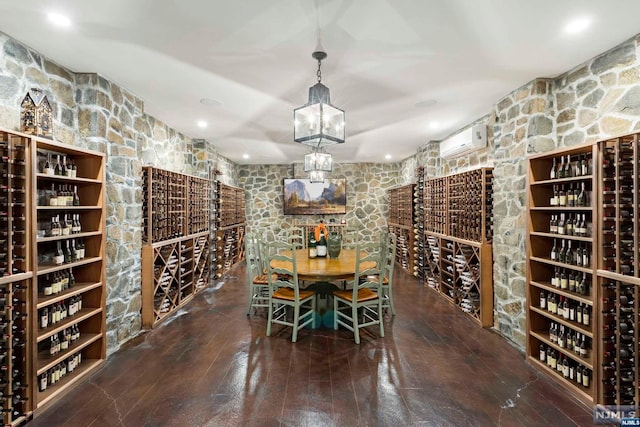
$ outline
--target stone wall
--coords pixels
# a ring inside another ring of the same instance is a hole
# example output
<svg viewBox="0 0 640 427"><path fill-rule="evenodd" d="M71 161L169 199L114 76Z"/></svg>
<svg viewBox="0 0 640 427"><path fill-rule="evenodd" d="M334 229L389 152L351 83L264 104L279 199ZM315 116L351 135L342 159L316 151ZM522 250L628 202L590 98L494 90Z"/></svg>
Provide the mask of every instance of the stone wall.
<svg viewBox="0 0 640 427"><path fill-rule="evenodd" d="M398 164L385 164L360 163L356 164L336 164L329 176L333 178L345 178L347 183L347 215L325 216L324 219L327 223L332 217L339 221L344 218L347 222L348 231L356 234L357 238L367 240L386 227L388 208L388 189L397 186L400 181ZM238 165L239 185L246 190L247 227L249 231L267 230L277 238L284 239L293 223L317 223L323 216L284 216L283 211L283 178L306 177L301 165Z"/></svg>
<svg viewBox="0 0 640 427"><path fill-rule="evenodd" d="M31 87L42 88L52 106L54 119L54 140L107 154L106 175L107 241L106 264L107 286L107 352L112 353L124 342L139 333L141 326L140 312L141 302L141 167L143 163L184 173L202 172L209 165L224 163L228 176L236 177L235 165L220 156L206 143L205 167L196 158L198 148L191 139L145 113L143 101L119 86L96 74L74 73L54 63L0 32L0 128L19 130L20 102Z"/></svg>

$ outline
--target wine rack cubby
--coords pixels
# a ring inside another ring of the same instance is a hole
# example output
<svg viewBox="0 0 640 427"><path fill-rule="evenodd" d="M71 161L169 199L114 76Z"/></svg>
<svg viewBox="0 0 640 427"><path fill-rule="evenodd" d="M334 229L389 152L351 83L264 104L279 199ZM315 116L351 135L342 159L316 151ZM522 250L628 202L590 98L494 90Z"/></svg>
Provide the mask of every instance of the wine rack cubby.
<svg viewBox="0 0 640 427"><path fill-rule="evenodd" d="M209 180L153 167L143 167L143 235L142 260L142 322L144 327L152 328L193 298L196 293L208 285L210 269L209 198L210 191Z"/></svg>
<svg viewBox="0 0 640 427"><path fill-rule="evenodd" d="M492 263L491 245L445 236L430 233L426 233L425 238L427 249L425 256L430 270L425 281L428 287L437 292L483 327L489 327L493 325L493 310Z"/></svg>
<svg viewBox="0 0 640 427"><path fill-rule="evenodd" d="M401 187L389 190L389 203L388 228L390 233L394 233L397 237L396 261L403 269L412 274L414 273L414 197L415 184L410 184Z"/></svg>
<svg viewBox="0 0 640 427"><path fill-rule="evenodd" d="M597 157L594 145L590 144L553 151L529 158L528 188L527 269L527 357L531 364L545 372L587 404L596 404L600 373L598 361L598 298L598 287L596 281L597 247L593 229L598 217L594 192L598 187L593 166Z"/></svg>
<svg viewBox="0 0 640 427"><path fill-rule="evenodd" d="M237 263L244 259L245 210L245 193L242 189L217 182L215 186L217 198L214 200L215 222L216 226L215 237L214 258L212 264L212 273L215 279L220 279Z"/></svg>

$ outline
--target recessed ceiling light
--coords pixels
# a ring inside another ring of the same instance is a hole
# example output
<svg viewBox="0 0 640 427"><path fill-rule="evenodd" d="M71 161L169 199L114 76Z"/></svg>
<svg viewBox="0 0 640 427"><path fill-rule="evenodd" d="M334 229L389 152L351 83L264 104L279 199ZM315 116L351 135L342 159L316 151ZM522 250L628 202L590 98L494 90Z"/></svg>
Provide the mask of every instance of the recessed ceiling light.
<svg viewBox="0 0 640 427"><path fill-rule="evenodd" d="M568 33L573 34L581 32L585 30L590 24L590 20L586 18L578 18L568 23L565 27L565 32Z"/></svg>
<svg viewBox="0 0 640 427"><path fill-rule="evenodd" d="M200 101L200 103L204 105L209 106L216 107L221 106L224 104L220 101L215 99L207 98L202 98Z"/></svg>
<svg viewBox="0 0 640 427"><path fill-rule="evenodd" d="M249 159L250 155L249 157L249 154L243 154L243 159Z"/></svg>
<svg viewBox="0 0 640 427"><path fill-rule="evenodd" d="M389 160L390 159L393 157L389 154L386 154L385 157L385 159Z"/></svg>
<svg viewBox="0 0 640 427"><path fill-rule="evenodd" d="M201 120L197 122L197 126L201 128L206 128L207 126L207 122L202 120Z"/></svg>
<svg viewBox="0 0 640 427"><path fill-rule="evenodd" d="M55 13L48 13L48 18L51 22L57 26L62 27L68 27L72 24L69 18L61 14Z"/></svg>
<svg viewBox="0 0 640 427"><path fill-rule="evenodd" d="M429 99L421 101L415 103L415 107L419 108L423 108L430 107L436 104L437 104L437 100L432 99Z"/></svg>
<svg viewBox="0 0 640 427"><path fill-rule="evenodd" d="M432 129L437 129L441 126L440 125L438 122L434 121L433 121L429 123L429 127Z"/></svg>

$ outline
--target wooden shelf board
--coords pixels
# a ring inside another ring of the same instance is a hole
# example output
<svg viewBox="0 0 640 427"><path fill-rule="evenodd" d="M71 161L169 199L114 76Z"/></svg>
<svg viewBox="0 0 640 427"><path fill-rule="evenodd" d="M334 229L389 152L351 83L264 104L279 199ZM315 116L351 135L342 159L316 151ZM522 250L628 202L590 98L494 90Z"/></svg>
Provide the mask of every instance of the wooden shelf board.
<svg viewBox="0 0 640 427"><path fill-rule="evenodd" d="M0 277L0 285L8 284L24 280L26 280L33 277L33 272L29 271L28 272L9 275Z"/></svg>
<svg viewBox="0 0 640 427"><path fill-rule="evenodd" d="M552 185L557 184L561 185L562 184L575 182L586 181L592 181L594 175L582 175L584 176L571 177L567 178L549 179L541 180L529 183L531 186L544 185Z"/></svg>
<svg viewBox="0 0 640 427"><path fill-rule="evenodd" d="M37 271L38 276L51 273L58 271L76 267L85 265L97 262L102 261L102 257L93 257L89 258L85 258L77 262L59 265L39 265Z"/></svg>
<svg viewBox="0 0 640 427"><path fill-rule="evenodd" d="M540 282L532 281L529 283L533 286L550 291L561 296L568 297L572 299L591 306L593 305L592 299L587 296L583 296L552 286L550 282Z"/></svg>
<svg viewBox="0 0 640 427"><path fill-rule="evenodd" d="M81 210L79 211L86 210L102 210L102 206L90 205L85 206L38 206L35 208L39 211L54 211L69 210L76 211Z"/></svg>
<svg viewBox="0 0 640 427"><path fill-rule="evenodd" d="M101 365L105 361L102 359L83 359L80 365L70 374L69 373L53 386L49 386L44 392L36 392L37 408L41 407L45 405L54 398L66 391L73 385L78 382Z"/></svg>
<svg viewBox="0 0 640 427"><path fill-rule="evenodd" d="M103 232L99 231L92 232L85 232L74 234L58 236L41 238L36 239L37 243L46 242L51 242L68 240L78 238L90 237L95 236L101 236Z"/></svg>
<svg viewBox="0 0 640 427"><path fill-rule="evenodd" d="M593 274L593 270L590 268L581 267L570 264L560 263L547 258L543 258L531 256L530 259L531 260L563 268L565 268L590 274Z"/></svg>
<svg viewBox="0 0 640 427"><path fill-rule="evenodd" d="M597 275L601 277L616 281L619 281L635 285L640 287L640 278L635 277L621 274L612 272L605 270L597 269Z"/></svg>
<svg viewBox="0 0 640 427"><path fill-rule="evenodd" d="M100 288L103 284L100 282L77 282L74 286L60 293L54 295L48 296L40 296L37 303L36 308L40 309L52 304L74 296L79 295L93 289Z"/></svg>
<svg viewBox="0 0 640 427"><path fill-rule="evenodd" d="M98 179L94 179L77 177L73 178L73 177L60 176L54 175L49 175L41 173L36 174L37 179L42 180L60 181L69 182L100 184L102 184L102 180Z"/></svg>
<svg viewBox="0 0 640 427"><path fill-rule="evenodd" d="M551 238L570 240L586 242L593 242L593 237L583 237L571 235L565 235L543 232L530 232L529 235L531 236L535 236Z"/></svg>

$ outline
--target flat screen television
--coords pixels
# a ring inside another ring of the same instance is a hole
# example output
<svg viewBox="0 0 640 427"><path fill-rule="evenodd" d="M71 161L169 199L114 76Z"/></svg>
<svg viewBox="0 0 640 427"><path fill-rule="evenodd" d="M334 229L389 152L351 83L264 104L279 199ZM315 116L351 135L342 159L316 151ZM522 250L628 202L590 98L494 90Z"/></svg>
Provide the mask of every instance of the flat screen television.
<svg viewBox="0 0 640 427"><path fill-rule="evenodd" d="M324 182L313 183L308 179L297 179L285 178L283 183L284 193L284 215L291 215L332 214L346 214L346 179L342 178L334 179L325 179Z"/></svg>

